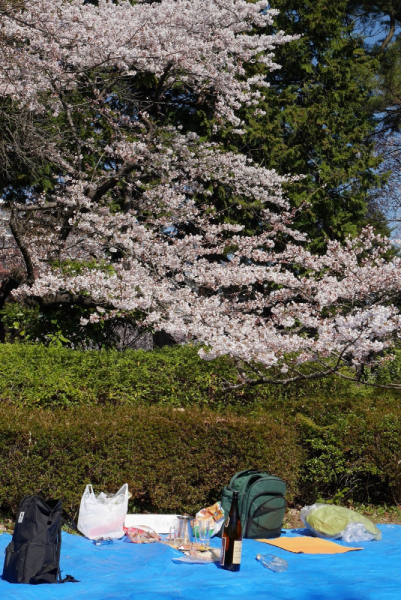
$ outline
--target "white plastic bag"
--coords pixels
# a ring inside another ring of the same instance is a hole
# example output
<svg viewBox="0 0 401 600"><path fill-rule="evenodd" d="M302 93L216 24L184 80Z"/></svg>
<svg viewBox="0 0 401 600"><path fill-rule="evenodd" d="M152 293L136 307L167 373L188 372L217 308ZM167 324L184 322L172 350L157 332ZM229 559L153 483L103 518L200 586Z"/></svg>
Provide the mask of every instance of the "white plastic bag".
<svg viewBox="0 0 401 600"><path fill-rule="evenodd" d="M303 507L300 512L300 518L312 534L323 539L342 539L347 542L355 542L381 540L382 535L379 529L375 526L373 522L366 517L350 509L341 506L315 503L317 504Z"/></svg>
<svg viewBox="0 0 401 600"><path fill-rule="evenodd" d="M103 493L103 492L96 496L91 485L87 485L81 500L78 522L77 528L89 539L97 539L105 537L110 538L120 538L124 536L123 524L128 510L128 484L124 484L116 494L111 496Z"/></svg>
<svg viewBox="0 0 401 600"><path fill-rule="evenodd" d="M342 534L342 540L350 543L357 542L372 541L377 539L376 535L368 531L363 523L357 522L349 523L343 531Z"/></svg>

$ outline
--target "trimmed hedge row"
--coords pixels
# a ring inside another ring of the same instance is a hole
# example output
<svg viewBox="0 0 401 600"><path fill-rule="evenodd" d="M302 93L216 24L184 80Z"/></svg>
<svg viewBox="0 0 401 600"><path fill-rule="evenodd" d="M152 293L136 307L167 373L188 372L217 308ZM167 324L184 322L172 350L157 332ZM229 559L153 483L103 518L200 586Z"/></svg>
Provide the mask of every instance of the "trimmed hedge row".
<svg viewBox="0 0 401 600"><path fill-rule="evenodd" d="M47 497L62 497L69 512L76 513L86 483L92 483L97 491L114 492L123 482L128 482L132 497L129 510L143 512L193 512L220 499L222 488L236 471L251 467L264 469L285 479L288 487L287 500L291 503L307 504L322 499L333 499L343 503L349 500L401 503L401 408L378 403L374 406L361 407L338 416L329 424L322 424L302 414L280 420L270 415L250 417L217 413L208 409L176 409L169 407L75 407L65 410L32 409L6 406L0 407L0 510L4 513L15 512L21 498L26 494L39 493Z"/></svg>
<svg viewBox="0 0 401 600"><path fill-rule="evenodd" d="M280 476L287 482L289 500L298 495L297 482L303 458L303 452L296 442L296 433L268 416L252 420L241 416L220 416L208 410L179 410L161 407L84 407L50 411L2 406L0 410L0 510L4 513L16 511L20 500L26 494L39 493L46 497L62 497L66 508L76 513L85 485L91 482L97 491L111 492L127 481L132 495L130 510L142 512L193 512L220 499L222 488L235 472L249 467L264 468Z"/></svg>
<svg viewBox="0 0 401 600"><path fill-rule="evenodd" d="M221 381L236 381L236 371L229 358L222 358L212 361L202 361L197 354L197 349L191 346L168 348L152 351L78 351L62 348L48 348L40 345L14 344L0 345L0 401L14 404L45 407L66 407L85 404L111 404L120 405L161 404L179 407L196 405L211 406L221 409L228 405L247 406L258 403L272 403L320 395L326 398L355 396L360 393L359 388L348 382L334 378L295 385L284 388L276 386L241 389L228 393L222 390ZM364 388L363 393L368 394L368 390Z"/></svg>

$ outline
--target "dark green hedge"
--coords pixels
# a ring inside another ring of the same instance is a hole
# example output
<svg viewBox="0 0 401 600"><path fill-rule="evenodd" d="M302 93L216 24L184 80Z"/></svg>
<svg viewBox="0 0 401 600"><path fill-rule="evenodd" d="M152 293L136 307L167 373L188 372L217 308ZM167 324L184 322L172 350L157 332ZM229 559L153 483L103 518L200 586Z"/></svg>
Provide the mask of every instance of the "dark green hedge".
<svg viewBox="0 0 401 600"><path fill-rule="evenodd" d="M176 409L169 407L76 407L52 410L10 406L0 407L0 511L5 514L15 511L21 498L26 494L39 493L47 497L62 497L70 512L76 512L85 484L91 482L98 491L114 491L126 481L133 495L130 510L142 512L192 512L219 499L222 488L236 471L252 467L265 469L283 478L288 486L287 498L290 503L306 504L321 499L333 499L342 503L352 500L399 504L401 499L401 409L377 402L376 406L360 407L332 420L331 424L318 424L319 415L314 420L300 413L294 420L290 416L280 419L268 415L251 417L218 413L207 409Z"/></svg>
<svg viewBox="0 0 401 600"><path fill-rule="evenodd" d="M355 405L348 411L333 413L320 419L317 413L314 419L298 413L296 426L302 447L307 453L299 482L304 503L315 502L317 498L331 498L340 502L351 500L396 504L401 504L401 408L398 403L391 403L387 400L377 400L373 402L367 402L362 405Z"/></svg>
<svg viewBox="0 0 401 600"><path fill-rule="evenodd" d="M33 410L8 406L0 408L0 510L4 513L16 510L21 498L26 494L40 493L47 497L62 497L68 510L75 512L86 483L92 483L97 491L115 492L126 481L132 494L131 510L156 512L195 511L220 499L222 488L236 471L251 467L264 468L286 480L290 500L298 494L297 483L303 452L296 442L296 433L267 416L252 420L241 416L219 416L208 410L179 410L161 407L83 407L64 410Z"/></svg>

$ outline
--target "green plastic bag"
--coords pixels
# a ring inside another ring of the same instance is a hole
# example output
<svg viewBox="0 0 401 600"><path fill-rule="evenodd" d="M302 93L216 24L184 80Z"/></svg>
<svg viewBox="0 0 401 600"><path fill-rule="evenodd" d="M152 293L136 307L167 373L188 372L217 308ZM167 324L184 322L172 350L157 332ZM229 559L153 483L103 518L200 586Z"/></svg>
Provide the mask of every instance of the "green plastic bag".
<svg viewBox="0 0 401 600"><path fill-rule="evenodd" d="M364 516L352 510L340 506L324 504L313 504L315 505L303 507L300 516L306 527L316 536L326 539L341 539L351 542L377 540L381 540L381 533L374 523Z"/></svg>

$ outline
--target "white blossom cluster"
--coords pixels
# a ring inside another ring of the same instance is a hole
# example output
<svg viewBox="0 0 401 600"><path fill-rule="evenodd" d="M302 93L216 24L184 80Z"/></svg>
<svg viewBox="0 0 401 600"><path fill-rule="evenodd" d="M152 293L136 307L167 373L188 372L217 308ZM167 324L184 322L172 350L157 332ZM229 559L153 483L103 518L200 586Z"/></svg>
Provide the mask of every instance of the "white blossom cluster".
<svg viewBox="0 0 401 600"><path fill-rule="evenodd" d="M41 109L38 92L76 86L76 71L84 72L100 66L118 69L121 74L133 75L139 72L152 73L159 77L169 68L169 77L172 81L177 77L198 93L206 93L211 90L216 94L216 112L236 125L241 125L234 111L243 104L257 104L261 93L253 87L266 85L263 76L239 79L238 75L245 75L243 63L256 58L270 68L277 68L273 61L271 51L278 45L292 39L281 32L275 35L251 35L252 27L271 24L275 11L267 10L268 1L250 3L246 0L164 0L160 3L141 3L132 5L128 0L121 0L115 3L110 0L99 0L97 7L79 0L28 0L20 12L2 16L2 35L13 40L13 44L5 45L0 56L0 93L25 102L33 109ZM54 110L62 110L59 98L54 97Z"/></svg>

